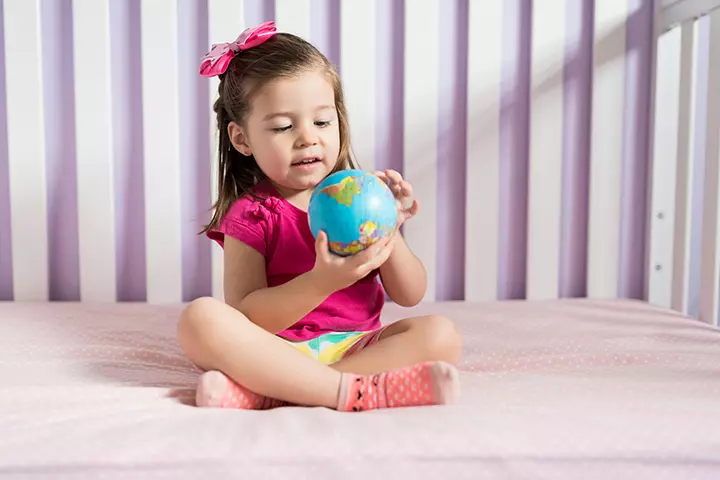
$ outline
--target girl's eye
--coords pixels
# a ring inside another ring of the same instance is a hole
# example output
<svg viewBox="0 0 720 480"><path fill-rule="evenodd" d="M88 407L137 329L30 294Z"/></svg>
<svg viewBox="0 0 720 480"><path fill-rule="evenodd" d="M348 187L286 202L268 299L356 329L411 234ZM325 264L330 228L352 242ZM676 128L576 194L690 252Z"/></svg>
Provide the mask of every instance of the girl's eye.
<svg viewBox="0 0 720 480"><path fill-rule="evenodd" d="M331 122L329 121L319 121L314 123L320 127L325 127L329 126Z"/></svg>
<svg viewBox="0 0 720 480"><path fill-rule="evenodd" d="M276 132L283 132L292 127L288 125L289 126L279 127L273 128L272 130Z"/></svg>

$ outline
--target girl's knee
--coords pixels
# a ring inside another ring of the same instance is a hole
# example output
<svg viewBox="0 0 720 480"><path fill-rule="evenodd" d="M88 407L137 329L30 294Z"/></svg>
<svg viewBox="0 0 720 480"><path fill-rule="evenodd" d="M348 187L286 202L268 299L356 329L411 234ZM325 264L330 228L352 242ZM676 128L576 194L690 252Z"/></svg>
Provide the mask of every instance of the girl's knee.
<svg viewBox="0 0 720 480"><path fill-rule="evenodd" d="M213 317L212 312L217 309L217 300L210 297L200 297L190 302L181 312L178 324L178 331L179 335L183 335L187 333L192 333L196 334L210 323Z"/></svg>
<svg viewBox="0 0 720 480"><path fill-rule="evenodd" d="M188 355L194 362L198 348L197 343L202 333L203 327L207 324L204 320L207 316L208 304L213 300L203 297L192 301L181 311L178 322L177 329L177 336L179 345L186 355Z"/></svg>
<svg viewBox="0 0 720 480"><path fill-rule="evenodd" d="M180 314L177 329L177 335L179 346L188 357L201 368L207 363L213 339L222 337L223 308L230 308L222 302L211 297L202 297L194 300L185 307Z"/></svg>
<svg viewBox="0 0 720 480"><path fill-rule="evenodd" d="M438 360L442 360L455 363L459 359L462 348L462 338L459 331L456 326L451 320L443 316L434 315L424 318L425 337L427 341L427 346L430 351L429 353Z"/></svg>

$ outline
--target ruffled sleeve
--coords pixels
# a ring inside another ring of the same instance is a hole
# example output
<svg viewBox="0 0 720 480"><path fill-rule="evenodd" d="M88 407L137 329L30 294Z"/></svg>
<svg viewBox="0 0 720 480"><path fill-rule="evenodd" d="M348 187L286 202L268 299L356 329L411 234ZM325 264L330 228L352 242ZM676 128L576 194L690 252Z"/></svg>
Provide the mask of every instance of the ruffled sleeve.
<svg viewBox="0 0 720 480"><path fill-rule="evenodd" d="M243 197L233 203L218 227L209 231L206 235L223 247L225 234L232 237L252 247L264 256L267 256L269 242L275 222L277 202L278 198L270 197L261 200Z"/></svg>

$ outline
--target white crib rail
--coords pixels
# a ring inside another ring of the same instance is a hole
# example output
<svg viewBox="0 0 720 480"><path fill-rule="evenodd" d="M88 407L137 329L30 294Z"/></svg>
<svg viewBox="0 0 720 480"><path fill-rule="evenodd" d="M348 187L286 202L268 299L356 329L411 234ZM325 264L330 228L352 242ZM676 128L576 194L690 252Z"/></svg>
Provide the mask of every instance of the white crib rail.
<svg viewBox="0 0 720 480"><path fill-rule="evenodd" d="M720 1L679 1L659 10L658 28L660 32L657 50L653 162L651 185L651 215L648 265L649 301L689 314L691 261L690 249L692 222L693 185L702 185L701 251L699 317L705 323L718 324L720 293L720 210L718 193L720 184ZM699 48L698 35L701 16L709 31L705 49ZM700 124L705 130L704 144L696 145L696 132ZM696 169L703 172L702 184L693 180ZM704 104L705 114L700 118L698 104ZM707 73L701 77L699 65L703 62ZM705 98L698 98L700 90L707 93ZM695 153L696 146L700 148L701 156Z"/></svg>
<svg viewBox="0 0 720 480"><path fill-rule="evenodd" d="M659 0L660 6L658 20L658 32L665 32L678 26L683 23L707 14L720 6L720 0Z"/></svg>
<svg viewBox="0 0 720 480"><path fill-rule="evenodd" d="M110 9L109 0L74 0L73 7L75 83L80 94L75 95L77 166L78 221L80 298L101 301L114 301L116 297L116 269L114 259L116 254L115 217L112 129L111 62L107 53L110 49ZM86 59L95 59L92 63Z"/></svg>
<svg viewBox="0 0 720 480"><path fill-rule="evenodd" d="M590 161L588 248L588 295L592 297L611 298L618 295L620 272L620 243L623 147L623 125L620 120L624 115L625 68L627 0L609 0L595 3L594 64L593 83L591 152Z"/></svg>
<svg viewBox="0 0 720 480"><path fill-rule="evenodd" d="M243 2L236 0L208 0L208 27L209 45L222 43L234 38L246 27L244 19ZM218 185L218 139L216 115L213 109L213 105L217 97L219 80L213 76L209 81L210 117L209 121L211 141L210 146L211 196L208 200L208 205L217 197ZM224 270L222 248L213 241L211 248L211 293L216 298L224 298L223 279Z"/></svg>
<svg viewBox="0 0 720 480"><path fill-rule="evenodd" d="M43 65L41 53L42 38L40 0L4 1L5 65L8 126L7 130L11 217L13 221L12 236L12 265L14 297L30 300L43 300L49 297L49 254L47 216L47 190L45 152L45 102L43 84Z"/></svg>
<svg viewBox="0 0 720 480"><path fill-rule="evenodd" d="M178 76L167 73L178 71L179 54L178 41L178 15L176 2L156 2L142 1L141 8L143 113L144 173L144 187L146 220L145 224L147 257L147 298L150 303L165 303L180 302L182 285L180 194L179 134L179 93Z"/></svg>
<svg viewBox="0 0 720 480"><path fill-rule="evenodd" d="M484 28L468 29L468 86L467 98L466 203L465 299L473 301L492 301L498 297L499 235L487 232L498 232L500 225L500 117L501 104L503 11L500 2L470 2L468 16L470 25L484 24Z"/></svg>
<svg viewBox="0 0 720 480"><path fill-rule="evenodd" d="M532 64L529 174L528 215L527 298L532 299L550 299L559 297L560 278L561 218L564 112L558 106L563 104L564 86L562 75L565 58L566 4L564 0L549 0L543 3L543 8L533 8L532 41Z"/></svg>
<svg viewBox="0 0 720 480"><path fill-rule="evenodd" d="M345 92L345 101L348 111L352 113L352 124L351 141L355 155L362 167L369 170L375 170L374 157L376 145L375 136L375 103L367 100L376 98L376 71L375 64L376 52L375 3L362 0L348 0L340 4L340 52L341 76ZM354 41L356 38L364 38L363 42Z"/></svg>
<svg viewBox="0 0 720 480"><path fill-rule="evenodd" d="M426 222L409 222L403 226L407 241L414 246L415 252L424 263L428 274L427 300L434 300L436 291L437 251L437 142L437 129L436 122L427 122L426 118L437 118L438 108L438 89L439 75L429 73L439 71L439 45L442 39L438 21L440 13L440 0L417 0L405 3L405 65L404 100L404 152L403 167L405 175L414 186L414 194L418 201L426 210Z"/></svg>
<svg viewBox="0 0 720 480"><path fill-rule="evenodd" d="M279 30L289 32L308 40L310 39L310 4L310 0L275 0L276 18L276 25Z"/></svg>
<svg viewBox="0 0 720 480"><path fill-rule="evenodd" d="M707 138L705 146L705 176L703 200L702 266L701 270L700 319L709 323L718 323L720 284L720 175L720 9L716 9L710 15L710 38L708 55L707 98L707 113L706 118Z"/></svg>

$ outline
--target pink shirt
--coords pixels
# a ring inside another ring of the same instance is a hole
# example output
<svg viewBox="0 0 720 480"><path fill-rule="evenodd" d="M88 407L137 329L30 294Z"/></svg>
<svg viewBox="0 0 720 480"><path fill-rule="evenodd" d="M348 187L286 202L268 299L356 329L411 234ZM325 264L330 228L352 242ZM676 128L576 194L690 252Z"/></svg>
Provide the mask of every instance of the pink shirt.
<svg viewBox="0 0 720 480"><path fill-rule="evenodd" d="M260 201L250 196L241 197L232 204L218 229L208 232L208 236L224 247L224 235L228 235L252 247L265 257L268 287L280 285L312 269L315 262L315 240L309 228L307 214L284 199L268 181L256 186L255 194L265 200ZM331 331L367 331L381 327L380 314L384 304L385 295L378 278L378 271L374 272L349 287L332 294L314 310L278 335L291 340L307 340Z"/></svg>

